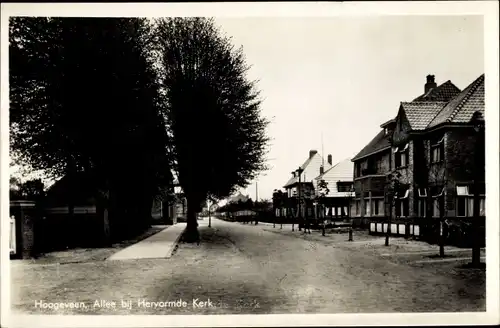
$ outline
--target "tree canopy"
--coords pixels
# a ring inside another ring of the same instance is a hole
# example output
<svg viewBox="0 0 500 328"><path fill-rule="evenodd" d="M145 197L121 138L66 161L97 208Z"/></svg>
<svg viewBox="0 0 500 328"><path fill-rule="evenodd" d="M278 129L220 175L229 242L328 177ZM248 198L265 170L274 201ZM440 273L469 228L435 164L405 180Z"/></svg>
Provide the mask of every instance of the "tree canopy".
<svg viewBox="0 0 500 328"><path fill-rule="evenodd" d="M225 37L217 27L212 19L200 18L167 18L158 20L155 34L158 54L162 68L161 82L165 97L165 114L168 126L173 138L172 151L175 162L174 166L188 201L188 226L197 224L192 211L208 197L220 199L228 196L240 187L246 187L256 174L265 168L265 156L268 139L266 132L267 120L261 116L261 101L255 82L248 79L247 74L249 67L246 63L242 48L235 48L229 38Z"/></svg>
<svg viewBox="0 0 500 328"><path fill-rule="evenodd" d="M146 20L134 18L67 18L15 17L10 20L10 96L11 151L36 170L43 169L55 179L65 175L91 171L96 175L102 189L110 190L116 197L117 208L124 209L134 205L143 208L145 216L147 204L160 186L170 179L169 159L167 155L167 135L161 108L163 104L160 99L157 75L148 52L150 47L150 27Z"/></svg>

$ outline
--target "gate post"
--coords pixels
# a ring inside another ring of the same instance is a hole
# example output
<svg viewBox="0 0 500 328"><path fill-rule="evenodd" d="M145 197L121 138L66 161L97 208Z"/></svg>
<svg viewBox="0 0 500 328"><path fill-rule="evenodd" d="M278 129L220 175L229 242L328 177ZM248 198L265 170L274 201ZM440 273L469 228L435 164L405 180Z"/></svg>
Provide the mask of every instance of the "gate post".
<svg viewBox="0 0 500 328"><path fill-rule="evenodd" d="M37 213L36 204L34 201L22 200L17 200L13 201L10 201L10 216L15 216L16 242L15 258L27 259L35 257L38 255L35 243L35 223L37 219Z"/></svg>

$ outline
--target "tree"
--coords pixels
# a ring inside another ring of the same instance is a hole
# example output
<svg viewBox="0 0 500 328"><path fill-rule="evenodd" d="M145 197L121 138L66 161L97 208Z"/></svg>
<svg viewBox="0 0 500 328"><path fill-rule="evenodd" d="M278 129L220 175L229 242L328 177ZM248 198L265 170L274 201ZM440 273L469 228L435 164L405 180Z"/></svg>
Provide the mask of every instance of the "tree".
<svg viewBox="0 0 500 328"><path fill-rule="evenodd" d="M319 206L321 213L320 217L322 220L322 235L325 236L325 202L326 198L330 191L328 187L328 183L323 179L322 179L318 181L317 190L318 190L316 195L315 196L315 200Z"/></svg>
<svg viewBox="0 0 500 328"><path fill-rule="evenodd" d="M29 180L21 184L19 188L19 192L21 196L27 199L31 200L40 201L45 195L45 188L44 184L41 179L32 179L34 180Z"/></svg>
<svg viewBox="0 0 500 328"><path fill-rule="evenodd" d="M200 203L209 196L215 199L223 199L241 187L245 187L266 167L264 160L268 138L265 131L268 121L261 116L259 94L256 88L256 82L247 80L246 74L249 68L245 61L242 48L235 49L230 39L222 35L212 19L200 18L169 18L157 20L155 44L160 63L162 85L164 97L167 125L172 134L173 141L171 148L174 160L174 168L187 198L188 212L186 232L184 236L184 241L191 242L199 239L195 214Z"/></svg>
<svg viewBox="0 0 500 328"><path fill-rule="evenodd" d="M45 170L51 177L74 176L82 172L92 172L104 203L110 208L110 226L122 227L125 233L139 225L143 226L150 217L152 201L160 186L171 180L167 144L168 140L159 99L159 86L152 59L148 54L150 45L150 31L146 20L133 18L65 18L17 17L10 20L10 98L11 151L35 170ZM70 209L75 205L70 201Z"/></svg>
<svg viewBox="0 0 500 328"><path fill-rule="evenodd" d="M389 246L389 239L391 232L392 214L397 204L397 199L402 191L400 180L402 176L400 172L396 169L389 173L387 177L386 189L384 195L385 193L385 202L388 206L389 211L389 215L387 217L387 228L386 233L385 246Z"/></svg>
<svg viewBox="0 0 500 328"><path fill-rule="evenodd" d="M438 234L439 256L444 257L445 256L444 247L446 236L445 231L448 231L445 226L445 206L443 192L443 188L446 188L447 184L447 172L442 162L438 163L431 163L429 169L429 177L427 201L427 207L426 216L429 221L432 221L433 210L436 205L434 203L436 200L439 214L439 230Z"/></svg>

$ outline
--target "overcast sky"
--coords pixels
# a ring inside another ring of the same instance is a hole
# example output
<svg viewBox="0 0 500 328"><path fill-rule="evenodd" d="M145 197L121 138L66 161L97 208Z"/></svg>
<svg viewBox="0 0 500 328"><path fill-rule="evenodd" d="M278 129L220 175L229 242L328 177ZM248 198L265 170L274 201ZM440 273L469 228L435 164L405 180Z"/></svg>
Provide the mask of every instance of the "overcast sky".
<svg viewBox="0 0 500 328"><path fill-rule="evenodd" d="M380 124L396 116L401 101L410 101L423 93L427 74L434 75L438 84L451 80L458 88L463 89L484 72L483 19L478 16L397 16L371 17L294 18L220 18L216 21L227 35L232 37L236 46L242 45L248 62L252 66L248 78L259 80L258 86L264 99L262 106L263 114L273 121L267 131L273 140L269 154L271 169L258 179L258 198L270 198L274 189L282 187L291 176L290 172L306 161L309 150L316 149L321 153L321 133L323 137L324 154L332 154L334 163L355 156L380 130ZM256 188L254 182L242 192L255 199Z"/></svg>

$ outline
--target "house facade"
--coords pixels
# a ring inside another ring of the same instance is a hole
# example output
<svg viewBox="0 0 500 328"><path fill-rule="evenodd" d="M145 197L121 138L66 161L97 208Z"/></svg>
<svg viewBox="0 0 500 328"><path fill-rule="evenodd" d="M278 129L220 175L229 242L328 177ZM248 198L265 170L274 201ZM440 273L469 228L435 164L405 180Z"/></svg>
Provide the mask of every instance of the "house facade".
<svg viewBox="0 0 500 328"><path fill-rule="evenodd" d="M467 231L466 226L471 224L474 216L474 189L478 187L480 224L484 227L485 211L485 153L484 130L477 127L484 124L484 73L461 92L447 102L437 101L402 103L397 118L397 127L393 136L394 167L398 171L402 188L392 215L419 222L421 233L431 238L436 234L436 223L444 220L448 238L456 240Z"/></svg>
<svg viewBox="0 0 500 328"><path fill-rule="evenodd" d="M353 163L349 158L334 165L316 178L316 186L322 181L326 182L327 193L320 200L318 206L316 206L316 217L325 219L330 222L341 221L351 217L351 205L354 194L353 177ZM316 188L316 195L319 196L319 190Z"/></svg>
<svg viewBox="0 0 500 328"><path fill-rule="evenodd" d="M283 187L285 191L279 195L280 202L275 204L275 217L282 217L294 218L301 217L306 218L315 217L313 199L318 176L322 174L332 166L332 158L329 154L326 163L323 157L315 150L310 150L308 157L305 162L294 171L291 172L292 176L289 180Z"/></svg>
<svg viewBox="0 0 500 328"><path fill-rule="evenodd" d="M485 206L484 160L485 156L484 129L480 128L484 121L484 73L461 92L449 80L437 88L433 76L428 75L424 94L410 102L401 102L396 118L381 126L388 129L389 133L383 142L375 138L373 143L378 146L379 160L372 160L370 164L364 164L373 154L365 155L362 150L354 159L355 168L354 173L357 209L355 213L370 222L370 231L381 232L377 227L387 216L391 217L396 229L391 228L392 232L431 237L436 234L436 224L444 220L446 225L459 228L446 230L449 238L454 239L453 232L464 235L460 225L470 224L474 213L473 189L478 188L481 220L484 226ZM385 213L376 212L373 194L374 188L364 180L369 180L369 175L363 176L363 165L369 168L368 173L375 173L381 185L385 176L397 177L390 184L386 178L385 187L378 186L376 199L383 202ZM393 192L389 193L387 187L397 182L397 188L393 187ZM367 205L366 198L372 205ZM382 189L382 197L378 198Z"/></svg>
<svg viewBox="0 0 500 328"><path fill-rule="evenodd" d="M379 220L383 219L386 215L385 194L385 189L387 174L392 170L392 155L390 141L395 125L395 118L386 122L381 125L381 131L352 159L353 165L354 199L353 198L351 213L354 226L367 227L370 221Z"/></svg>

